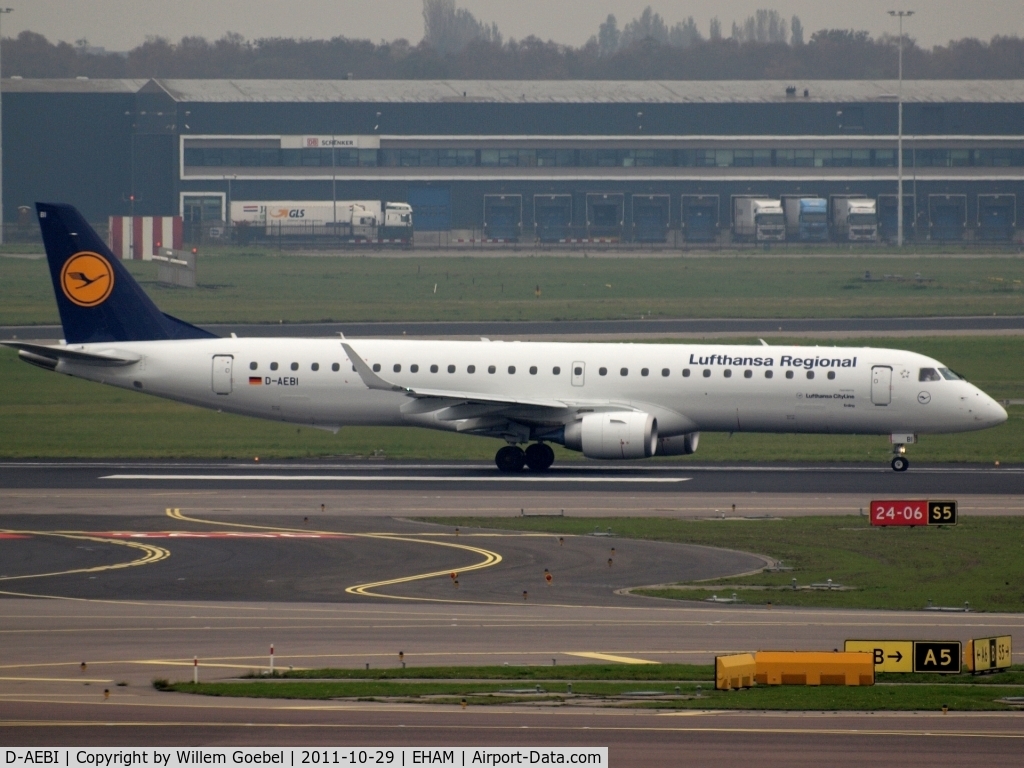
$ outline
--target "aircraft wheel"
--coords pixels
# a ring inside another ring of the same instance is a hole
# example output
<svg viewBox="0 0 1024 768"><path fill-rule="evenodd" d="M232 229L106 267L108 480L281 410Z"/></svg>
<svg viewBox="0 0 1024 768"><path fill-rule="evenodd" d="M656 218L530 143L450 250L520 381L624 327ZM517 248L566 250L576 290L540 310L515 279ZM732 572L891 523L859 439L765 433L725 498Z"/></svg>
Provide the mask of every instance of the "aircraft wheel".
<svg viewBox="0 0 1024 768"><path fill-rule="evenodd" d="M516 446L508 445L498 450L495 457L495 464L501 472L508 473L514 473L522 470L526 462L526 457L522 449Z"/></svg>
<svg viewBox="0 0 1024 768"><path fill-rule="evenodd" d="M535 443L527 447L525 451L525 461L530 470L539 472L547 470L554 463L555 455L553 449L545 443Z"/></svg>
<svg viewBox="0 0 1024 768"><path fill-rule="evenodd" d="M909 460L902 456L895 456L891 462L891 466L894 471L903 472L907 470L909 466Z"/></svg>

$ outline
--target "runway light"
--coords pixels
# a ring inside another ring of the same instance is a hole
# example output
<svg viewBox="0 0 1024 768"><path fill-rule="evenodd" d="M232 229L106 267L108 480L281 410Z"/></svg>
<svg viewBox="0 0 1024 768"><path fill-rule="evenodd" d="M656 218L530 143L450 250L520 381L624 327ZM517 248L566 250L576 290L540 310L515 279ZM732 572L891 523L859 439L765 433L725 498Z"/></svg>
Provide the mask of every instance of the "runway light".
<svg viewBox="0 0 1024 768"><path fill-rule="evenodd" d="M523 597L524 601L528 599L528 592L529 591L525 590L523 592Z"/></svg>
<svg viewBox="0 0 1024 768"><path fill-rule="evenodd" d="M464 697L461 700L461 705L462 709L466 709L467 705L467 701Z"/></svg>
<svg viewBox="0 0 1024 768"><path fill-rule="evenodd" d="M109 689L104 689L104 700L108 700L110 696L110 693ZM944 711L945 709L945 704L944 706Z"/></svg>

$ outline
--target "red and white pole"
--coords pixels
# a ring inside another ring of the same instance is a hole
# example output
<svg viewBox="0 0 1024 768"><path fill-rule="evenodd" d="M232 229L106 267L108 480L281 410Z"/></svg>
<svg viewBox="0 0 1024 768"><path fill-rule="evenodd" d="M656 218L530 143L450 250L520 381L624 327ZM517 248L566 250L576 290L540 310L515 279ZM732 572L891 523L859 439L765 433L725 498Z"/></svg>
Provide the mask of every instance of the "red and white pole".
<svg viewBox="0 0 1024 768"><path fill-rule="evenodd" d="M272 643L270 646L270 654L269 658L270 674L273 675L274 671L274 646Z"/></svg>
<svg viewBox="0 0 1024 768"><path fill-rule="evenodd" d="M194 684L198 684L199 681L198 676L198 659L196 655L194 658L194 671L193 680Z"/></svg>

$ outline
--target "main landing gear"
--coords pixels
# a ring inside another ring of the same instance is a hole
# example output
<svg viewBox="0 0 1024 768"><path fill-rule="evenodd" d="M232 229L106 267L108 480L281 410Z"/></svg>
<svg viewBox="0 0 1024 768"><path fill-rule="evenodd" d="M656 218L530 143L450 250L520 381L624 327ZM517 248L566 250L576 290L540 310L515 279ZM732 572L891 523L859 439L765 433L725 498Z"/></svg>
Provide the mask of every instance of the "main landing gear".
<svg viewBox="0 0 1024 768"><path fill-rule="evenodd" d="M891 461L891 466L894 471L899 472L903 472L907 470L910 464L908 459L905 457L906 447L904 444L898 444L893 447L894 452L894 456Z"/></svg>
<svg viewBox="0 0 1024 768"><path fill-rule="evenodd" d="M514 445L507 445L499 449L495 457L495 464L502 473L517 473L527 466L531 471L541 472L547 470L552 464L555 457L553 449L545 443L535 443L528 446L525 451Z"/></svg>

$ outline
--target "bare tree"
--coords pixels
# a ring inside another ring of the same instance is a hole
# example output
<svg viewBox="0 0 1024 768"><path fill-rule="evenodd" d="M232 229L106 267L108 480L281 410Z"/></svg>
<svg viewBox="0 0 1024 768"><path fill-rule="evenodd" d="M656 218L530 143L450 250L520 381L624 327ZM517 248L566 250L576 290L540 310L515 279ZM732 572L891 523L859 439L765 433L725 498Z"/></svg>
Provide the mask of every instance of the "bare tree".
<svg viewBox="0 0 1024 768"><path fill-rule="evenodd" d="M717 16L710 20L709 39L713 41L718 41L722 40L722 30L721 23Z"/></svg>
<svg viewBox="0 0 1024 768"><path fill-rule="evenodd" d="M798 16L793 15L791 21L791 33L790 42L792 46L800 46L804 44L804 30L801 22Z"/></svg>
<svg viewBox="0 0 1024 768"><path fill-rule="evenodd" d="M641 41L650 39L663 44L668 43L669 30L662 16L654 11L651 6L647 6L639 17L635 18L624 27L621 34L621 47L627 47Z"/></svg>
<svg viewBox="0 0 1024 768"><path fill-rule="evenodd" d="M620 33L615 15L609 14L604 23L600 24L597 40L601 55L609 55L618 50L620 41Z"/></svg>
<svg viewBox="0 0 1024 768"><path fill-rule="evenodd" d="M703 38L692 15L684 21L679 22L672 27L669 31L668 40L669 44L681 48L686 48L703 40Z"/></svg>

